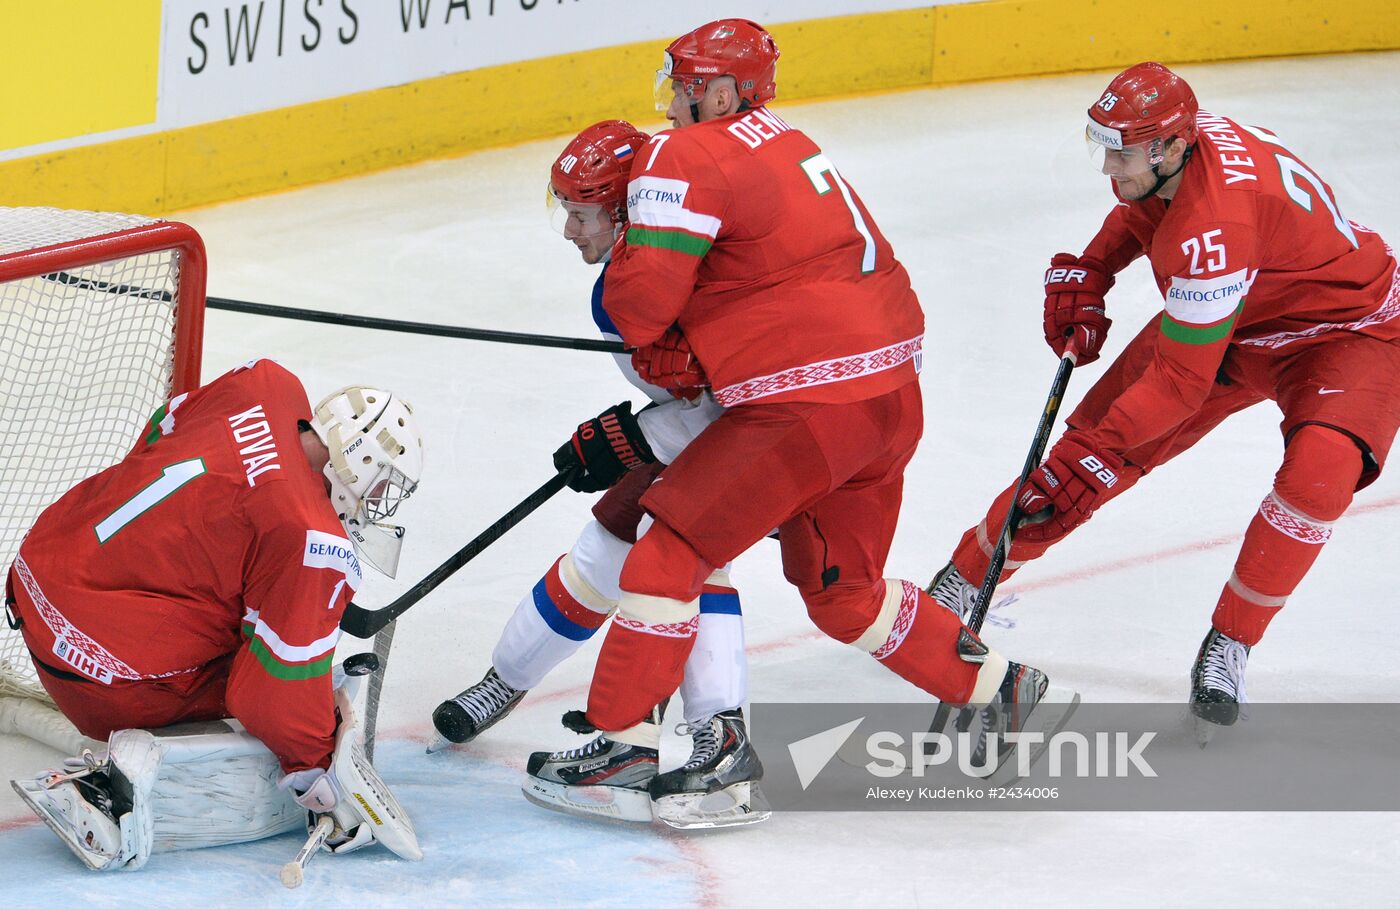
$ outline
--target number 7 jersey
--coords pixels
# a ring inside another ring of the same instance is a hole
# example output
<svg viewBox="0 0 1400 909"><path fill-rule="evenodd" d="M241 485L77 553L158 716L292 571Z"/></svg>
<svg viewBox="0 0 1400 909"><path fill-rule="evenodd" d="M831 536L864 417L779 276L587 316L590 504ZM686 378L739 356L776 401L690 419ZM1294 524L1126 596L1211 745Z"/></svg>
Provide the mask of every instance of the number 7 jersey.
<svg viewBox="0 0 1400 909"><path fill-rule="evenodd" d="M837 403L873 398L917 378L924 318L906 273L855 192L814 142L763 107L749 112L657 134L637 155L628 189L629 228L614 249L602 303L626 343L637 347L654 341L672 324L678 322L710 377L717 401L724 405L794 401Z"/></svg>

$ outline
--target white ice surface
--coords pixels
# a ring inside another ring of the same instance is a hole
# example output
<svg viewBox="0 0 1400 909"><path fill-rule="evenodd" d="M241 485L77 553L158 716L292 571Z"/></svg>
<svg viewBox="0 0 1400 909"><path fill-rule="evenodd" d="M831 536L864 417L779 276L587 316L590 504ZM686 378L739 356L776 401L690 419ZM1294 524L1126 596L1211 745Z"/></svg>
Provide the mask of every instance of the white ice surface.
<svg viewBox="0 0 1400 909"><path fill-rule="evenodd" d="M139 874L90 875L7 792L0 793L0 904L7 906L242 906L695 905L1062 905L1393 905L1400 880L1400 818L1393 814L1168 813L788 814L753 829L691 837L581 822L535 809L517 795L527 752L576 743L557 723L562 710L582 704L598 638L471 750L424 757L431 708L480 676L508 612L582 527L591 498L564 492L424 601L401 623L383 699L381 768L417 821L427 860L404 864L380 850L315 861L300 892L282 892L275 872L298 848L294 835L249 846L158 856ZM1021 462L1056 362L1040 338L1040 275L1051 253L1082 248L1111 204L1107 185L1090 170L1080 136L1084 112L1109 76L1097 74L931 90L778 108L824 147L857 188L912 275L928 316L925 365L926 437L907 474L906 502L888 570L924 583ZM593 337L587 304L593 273L548 227L541 204L546 170L565 137L187 213L209 245L211 294L278 304L522 331ZM1276 409L1267 403L1235 418L1007 586L1021 595L1014 629L990 628L993 644L1096 700L1176 701L1245 526L1269 486L1281 452ZM607 356L364 331L209 312L205 345L206 379L254 356L273 356L302 377L312 396L359 379L388 383L419 406L428 440L427 477L402 516L411 527L398 581L370 579L356 600L385 604L549 476L549 455L579 420L632 393ZM1249 687L1255 700L1392 701L1400 690L1395 559L1400 478L1394 470L1364 492L1251 661ZM1272 128L1333 187L1344 213L1400 240L1400 53L1181 67L1210 110ZM918 700L921 694L862 655L816 634L781 575L775 545L763 542L733 572L744 598L754 700ZM1110 356L1161 306L1141 262L1123 276L1111 298ZM1 737L0 773L32 776L56 756L12 737ZM1100 372L1094 365L1075 375L1066 412ZM682 743L670 739L664 760L678 761Z"/></svg>

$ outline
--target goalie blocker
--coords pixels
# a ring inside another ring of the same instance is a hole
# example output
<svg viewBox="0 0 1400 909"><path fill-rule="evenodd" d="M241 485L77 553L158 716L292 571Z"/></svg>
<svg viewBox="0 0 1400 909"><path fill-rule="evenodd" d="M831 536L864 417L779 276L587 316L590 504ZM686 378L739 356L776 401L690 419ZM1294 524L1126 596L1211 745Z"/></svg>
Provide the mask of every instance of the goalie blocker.
<svg viewBox="0 0 1400 909"><path fill-rule="evenodd" d="M330 770L318 773L304 793L293 792L300 774L283 775L275 755L233 719L113 732L103 758L88 752L34 779L11 781L17 794L91 870L140 869L153 853L241 843L287 832L303 825L313 831L321 817L330 817L335 826L323 849L339 854L379 841L400 857L415 860L423 858L412 824L388 788L364 756L359 723L352 706L361 679L350 676L334 695L341 718Z"/></svg>

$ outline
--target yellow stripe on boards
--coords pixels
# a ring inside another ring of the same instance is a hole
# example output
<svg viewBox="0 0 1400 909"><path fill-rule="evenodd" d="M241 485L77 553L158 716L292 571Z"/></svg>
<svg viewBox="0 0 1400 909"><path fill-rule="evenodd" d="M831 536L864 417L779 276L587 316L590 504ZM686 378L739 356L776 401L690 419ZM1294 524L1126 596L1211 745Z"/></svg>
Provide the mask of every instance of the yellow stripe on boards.
<svg viewBox="0 0 1400 909"><path fill-rule="evenodd" d="M0 97L4 101L0 119L0 148L16 148L155 122L162 15L160 0L10 0L0 3Z"/></svg>
<svg viewBox="0 0 1400 909"><path fill-rule="evenodd" d="M1153 15L1137 0L994 0L936 8L933 83L946 83L1124 67L1145 60L1174 63L1400 48L1400 5L1392 0L1234 0L1228 3L1176 3L1166 15Z"/></svg>
<svg viewBox="0 0 1400 909"><path fill-rule="evenodd" d="M597 120L622 117L652 128L661 122L650 93L666 37L651 41L497 66L145 136L0 163L4 204L136 211L152 215L525 141L571 134ZM815 20L773 26L780 48L778 106L798 100L975 80L1121 67L1144 58L1166 63L1400 47L1400 23L1395 0L1241 0L1227 5L1178 5L1167 18L1145 16L1136 0L994 0L987 2ZM116 51L112 40L94 67L126 65L126 58L144 59L145 49ZM148 9L158 0L89 0L97 8ZM44 140L4 133L7 148ZM49 115L32 113L24 118L30 132ZM158 21L141 38L158 40ZM83 77L90 83L104 81L91 72Z"/></svg>

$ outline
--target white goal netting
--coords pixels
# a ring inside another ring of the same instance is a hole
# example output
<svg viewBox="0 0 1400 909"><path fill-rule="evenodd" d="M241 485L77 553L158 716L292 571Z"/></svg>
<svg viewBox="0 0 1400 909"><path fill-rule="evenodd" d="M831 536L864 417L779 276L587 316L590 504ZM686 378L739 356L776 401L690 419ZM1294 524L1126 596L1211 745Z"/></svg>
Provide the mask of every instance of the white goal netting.
<svg viewBox="0 0 1400 909"><path fill-rule="evenodd" d="M25 534L41 511L75 484L121 459L133 446L153 411L193 375L198 380L199 333L179 324L195 306L194 329L202 322L204 254L193 231L183 225L129 215L36 208L0 208L0 441L0 570L7 572ZM0 694L46 700L19 632L0 622ZM182 291L182 276L197 271L194 289Z"/></svg>

